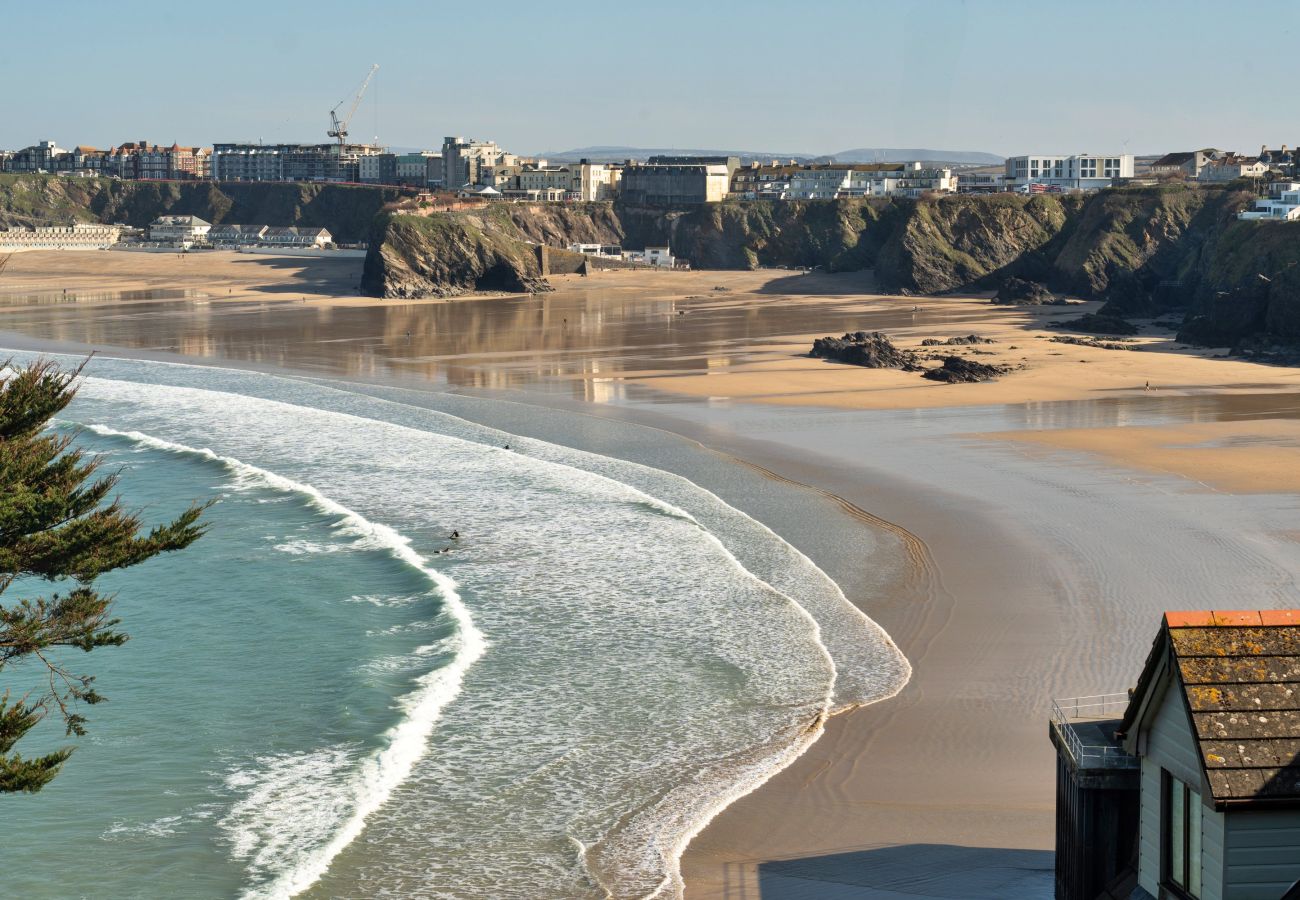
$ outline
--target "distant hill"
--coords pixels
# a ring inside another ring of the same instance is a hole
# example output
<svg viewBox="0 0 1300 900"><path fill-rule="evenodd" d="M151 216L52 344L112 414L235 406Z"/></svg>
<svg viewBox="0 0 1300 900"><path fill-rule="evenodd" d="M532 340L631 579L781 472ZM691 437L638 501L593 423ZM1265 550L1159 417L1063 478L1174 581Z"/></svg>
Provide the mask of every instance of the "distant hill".
<svg viewBox="0 0 1300 900"><path fill-rule="evenodd" d="M804 152L793 152L683 148L647 148L620 146L590 146L571 150L539 152L535 156L559 162L570 162L585 158L599 162L603 161L644 160L656 155L701 156L738 156L744 161L783 160L793 159L802 162L903 162L918 161L956 165L1002 165L1004 157L989 153L970 151L892 148L857 148L830 154L812 154Z"/></svg>
<svg viewBox="0 0 1300 900"><path fill-rule="evenodd" d="M685 148L644 148L620 146L591 146L571 150L538 152L534 156L556 161L575 161L585 158L595 161L623 161L629 159L644 161L651 156L662 155L693 156L736 156L745 159L811 159L814 154L765 151Z"/></svg>
<svg viewBox="0 0 1300 900"><path fill-rule="evenodd" d="M965 165L1002 165L1006 158L991 153L971 151L922 149L910 148L855 148L834 153L824 158L842 162L907 162L911 161L938 162Z"/></svg>

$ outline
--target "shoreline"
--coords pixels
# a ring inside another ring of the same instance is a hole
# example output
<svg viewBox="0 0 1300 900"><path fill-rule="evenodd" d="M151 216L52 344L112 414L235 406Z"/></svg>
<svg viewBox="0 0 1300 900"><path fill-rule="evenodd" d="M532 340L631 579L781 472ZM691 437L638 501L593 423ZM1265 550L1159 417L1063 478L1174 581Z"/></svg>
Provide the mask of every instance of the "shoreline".
<svg viewBox="0 0 1300 900"><path fill-rule="evenodd" d="M1300 567L1293 485L1268 477L1268 464L1300 436L1291 405L1300 371L1170 352L1149 354L1069 347L1089 369L1041 357L1038 369L991 385L939 386L790 356L811 323L879 320L904 339L990 330L1004 345L1043 318L962 300L936 301L916 320L882 298L847 296L844 279L825 276L832 294L624 298L624 288L593 283L539 298L425 306L452 315L427 321L405 305L354 309L312 331L300 305L245 323L204 320L209 340L178 356L177 325L155 324L157 341L125 351L332 377L454 398L480 396L603 419L626 431L618 435L529 417L530 435L639 462L638 429L650 428L809 496L810 520L694 461L673 454L667 467L771 527L823 569L904 650L914 675L896 698L830 717L819 740L763 785L726 806L691 840L681 861L688 897L875 896L874 890L942 897L942 883L915 880L940 864L963 897L1002 897L1011 885L1029 897L1051 880L1052 751L1041 731L1050 697L1113 690L1135 677L1151 622L1162 608L1210 607L1227 591L1282 605ZM457 321L467 330L517 324L542 350L482 340L458 344ZM75 316L28 317L28 326L104 339L120 332L90 330L88 309ZM887 542L898 568L881 575L859 533ZM827 393L805 379L832 379L830 391L871 383L839 406L811 403ZM1238 483L1197 479L1197 469L1232 457ZM1168 375L1147 393L1128 364L1139 361ZM271 327L280 356L255 355L258 324ZM405 347L400 330L433 320L438 333ZM488 424L516 432L522 421L503 407ZM675 390L683 377L710 381L704 392ZM733 273L735 289L762 281L753 273ZM1101 390L1074 371L1113 382ZM1010 403L1026 390L1045 399ZM447 362L451 346L467 361Z"/></svg>

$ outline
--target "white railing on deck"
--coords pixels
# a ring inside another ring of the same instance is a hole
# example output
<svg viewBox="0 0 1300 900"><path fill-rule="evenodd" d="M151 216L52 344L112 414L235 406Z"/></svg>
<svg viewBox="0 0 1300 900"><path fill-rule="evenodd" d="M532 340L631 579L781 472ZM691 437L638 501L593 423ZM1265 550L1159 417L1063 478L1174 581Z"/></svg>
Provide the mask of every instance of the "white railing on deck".
<svg viewBox="0 0 1300 900"><path fill-rule="evenodd" d="M1118 693L1052 700L1051 719L1058 725L1058 730L1079 766L1083 768L1137 768L1139 760L1114 744L1085 743L1071 723L1121 718L1128 704L1130 696L1126 693Z"/></svg>

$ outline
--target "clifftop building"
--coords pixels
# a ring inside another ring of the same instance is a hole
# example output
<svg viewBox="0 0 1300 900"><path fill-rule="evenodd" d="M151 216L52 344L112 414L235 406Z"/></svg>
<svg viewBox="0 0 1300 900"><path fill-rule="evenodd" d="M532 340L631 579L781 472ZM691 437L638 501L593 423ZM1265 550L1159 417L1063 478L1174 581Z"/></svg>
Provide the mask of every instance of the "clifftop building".
<svg viewBox="0 0 1300 900"><path fill-rule="evenodd" d="M211 178L218 181L360 182L360 160L364 157L383 154L382 148L363 144L249 144L223 143L214 145L212 153Z"/></svg>
<svg viewBox="0 0 1300 900"><path fill-rule="evenodd" d="M478 141L457 136L449 136L444 138L441 156L442 162L444 187L449 190L458 190L468 185L489 184L485 178L494 166L515 165L522 161L518 157L503 150L492 141Z"/></svg>
<svg viewBox="0 0 1300 900"><path fill-rule="evenodd" d="M950 169L927 169L919 162L907 163L845 164L835 163L802 165L793 163L764 165L756 164L736 169L732 177L731 195L744 199L835 199L848 197L895 196L920 196L930 193L954 193L957 188L957 180Z"/></svg>
<svg viewBox="0 0 1300 900"><path fill-rule="evenodd" d="M1007 186L1014 189L1030 190L1034 184L1063 190L1098 190L1132 178L1134 174L1134 157L1130 154L1099 156L1088 154L1077 154L1066 156L1034 155L1009 157L1005 163Z"/></svg>
<svg viewBox="0 0 1300 900"><path fill-rule="evenodd" d="M16 172L35 172L148 180L182 180L208 178L211 152L208 148L157 145L142 141L124 143L116 147L102 150L91 146L79 145L69 150L60 148L53 141L43 141L39 144L17 151L6 161L2 170Z"/></svg>
<svg viewBox="0 0 1300 900"><path fill-rule="evenodd" d="M735 165L729 165L726 157L720 162L664 162L664 160L691 159L670 157L652 157L648 164L629 164L623 169L621 195L627 202L655 206L686 205L722 201L730 191L732 172L739 161L731 158Z"/></svg>

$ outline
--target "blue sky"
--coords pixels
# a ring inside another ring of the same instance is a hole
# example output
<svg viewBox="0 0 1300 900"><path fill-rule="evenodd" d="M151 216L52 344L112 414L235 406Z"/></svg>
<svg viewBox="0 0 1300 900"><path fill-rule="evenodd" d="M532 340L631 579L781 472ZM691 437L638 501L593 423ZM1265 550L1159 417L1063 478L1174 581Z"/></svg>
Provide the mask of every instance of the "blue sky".
<svg viewBox="0 0 1300 900"><path fill-rule="evenodd" d="M1287 47L1300 31L1300 4L1266 0L1243 7L1189 0L1039 0L1029 3L968 0L808 0L798 3L649 0L645 3L385 2L381 0L221 0L168 6L134 0L27 3L5 0L0 16L1 147L21 147L43 138L102 146L134 139L199 144L233 140L324 141L330 107L355 91L372 62L382 66L352 125L352 137L407 147L439 145L444 134L488 138L520 153L595 145L703 147L824 154L856 147L917 147L997 152L1151 152L1207 146L1241 150L1297 141L1284 100L1297 77Z"/></svg>

